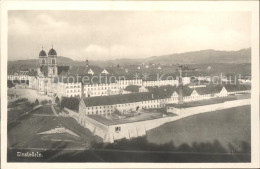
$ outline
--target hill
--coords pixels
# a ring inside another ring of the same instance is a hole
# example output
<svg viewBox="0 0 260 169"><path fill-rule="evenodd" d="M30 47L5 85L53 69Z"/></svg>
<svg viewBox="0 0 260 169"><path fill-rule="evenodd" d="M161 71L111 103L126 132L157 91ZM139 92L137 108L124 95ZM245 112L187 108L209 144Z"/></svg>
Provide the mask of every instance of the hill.
<svg viewBox="0 0 260 169"><path fill-rule="evenodd" d="M174 64L198 64L221 63L232 63L236 64L245 63L251 63L251 47L246 49L242 49L237 51L219 51L210 49L210 50L193 51L193 52L180 53L158 56L154 56L146 58L134 59L121 59L98 61L90 61L90 64L96 65L98 66L105 67L118 64L123 65L147 63ZM38 67L38 58L34 59L12 61L8 61L8 69L17 70L23 68L34 68ZM73 60L67 57L59 56L58 58L58 62L60 65L81 66L85 65L85 61L79 61Z"/></svg>
<svg viewBox="0 0 260 169"><path fill-rule="evenodd" d="M251 61L251 48L246 48L248 49L242 49L238 51L220 51L209 49L211 50L205 50L189 52L177 54L173 54L160 56L156 56L145 59L145 62L160 62L161 64L165 63L171 63L188 64L192 64L197 63L195 64L210 63L250 63Z"/></svg>

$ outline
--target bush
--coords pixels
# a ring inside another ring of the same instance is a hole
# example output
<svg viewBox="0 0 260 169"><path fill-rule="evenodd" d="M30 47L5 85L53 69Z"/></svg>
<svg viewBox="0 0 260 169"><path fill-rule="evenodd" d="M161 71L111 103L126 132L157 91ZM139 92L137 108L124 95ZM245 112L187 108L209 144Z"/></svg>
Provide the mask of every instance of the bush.
<svg viewBox="0 0 260 169"><path fill-rule="evenodd" d="M41 103L41 105L46 105L48 102L48 100L42 100Z"/></svg>
<svg viewBox="0 0 260 169"><path fill-rule="evenodd" d="M55 103L58 105L60 105L60 100L58 96L57 96L55 100Z"/></svg>
<svg viewBox="0 0 260 169"><path fill-rule="evenodd" d="M39 105L39 100L37 98L35 101L35 105Z"/></svg>

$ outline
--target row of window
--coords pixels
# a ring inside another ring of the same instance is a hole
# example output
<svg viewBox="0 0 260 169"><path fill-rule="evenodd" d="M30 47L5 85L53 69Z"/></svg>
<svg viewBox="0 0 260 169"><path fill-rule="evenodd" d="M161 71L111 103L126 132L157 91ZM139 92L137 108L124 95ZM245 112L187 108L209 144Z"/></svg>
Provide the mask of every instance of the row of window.
<svg viewBox="0 0 260 169"><path fill-rule="evenodd" d="M80 94L66 94L67 97L80 97Z"/></svg>
<svg viewBox="0 0 260 169"><path fill-rule="evenodd" d="M91 110L87 111L87 114L102 114L113 113L114 110ZM164 105L160 105L159 104L155 105L143 106L141 107L145 109L156 108L160 108ZM124 110L122 110L124 113L128 111L128 109Z"/></svg>
<svg viewBox="0 0 260 169"><path fill-rule="evenodd" d="M100 109L105 108L103 109L107 109L115 107L115 108L118 107L133 106L131 105L136 103L126 103L126 104L110 105L101 106L87 107L87 110ZM143 101L142 104L156 103L170 101L175 101L178 99L176 98L168 98L170 99L155 100Z"/></svg>
<svg viewBox="0 0 260 169"><path fill-rule="evenodd" d="M97 88L93 87L87 88L84 89L89 91L96 90L103 90L111 89L115 89L119 88L115 86L115 87L110 86L112 87L107 86L109 87L95 87Z"/></svg>
<svg viewBox="0 0 260 169"><path fill-rule="evenodd" d="M67 93L80 92L80 89L76 89L72 90L66 90L66 94Z"/></svg>
<svg viewBox="0 0 260 169"><path fill-rule="evenodd" d="M89 95L94 96L104 96L113 94L117 94L120 92L118 91L103 91L95 92L97 91L93 92L93 90L91 93L87 92L86 91L85 94L87 93L87 96L89 93Z"/></svg>
<svg viewBox="0 0 260 169"><path fill-rule="evenodd" d="M73 86L66 86L66 88L80 88L80 85L77 86L77 85Z"/></svg>

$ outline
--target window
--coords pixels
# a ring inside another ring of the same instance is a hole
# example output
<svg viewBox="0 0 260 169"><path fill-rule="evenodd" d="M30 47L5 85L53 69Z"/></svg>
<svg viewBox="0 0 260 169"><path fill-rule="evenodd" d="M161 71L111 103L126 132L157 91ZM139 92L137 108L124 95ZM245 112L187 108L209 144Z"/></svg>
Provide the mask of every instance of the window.
<svg viewBox="0 0 260 169"><path fill-rule="evenodd" d="M121 127L115 127L115 132L119 133L121 131Z"/></svg>

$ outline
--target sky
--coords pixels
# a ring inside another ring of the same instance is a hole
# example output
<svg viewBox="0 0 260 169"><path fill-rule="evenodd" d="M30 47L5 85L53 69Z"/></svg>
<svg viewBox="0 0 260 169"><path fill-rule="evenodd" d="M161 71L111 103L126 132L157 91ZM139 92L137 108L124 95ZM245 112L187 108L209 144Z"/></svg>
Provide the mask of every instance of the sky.
<svg viewBox="0 0 260 169"><path fill-rule="evenodd" d="M128 58L140 58L193 51L210 49L221 50L237 50L250 47L251 23L251 16L250 12L204 12L160 11L23 11L9 11L8 16L8 60L37 59L42 47L47 52L53 47L57 52L58 56L62 56L70 58L74 60L104 60Z"/></svg>

